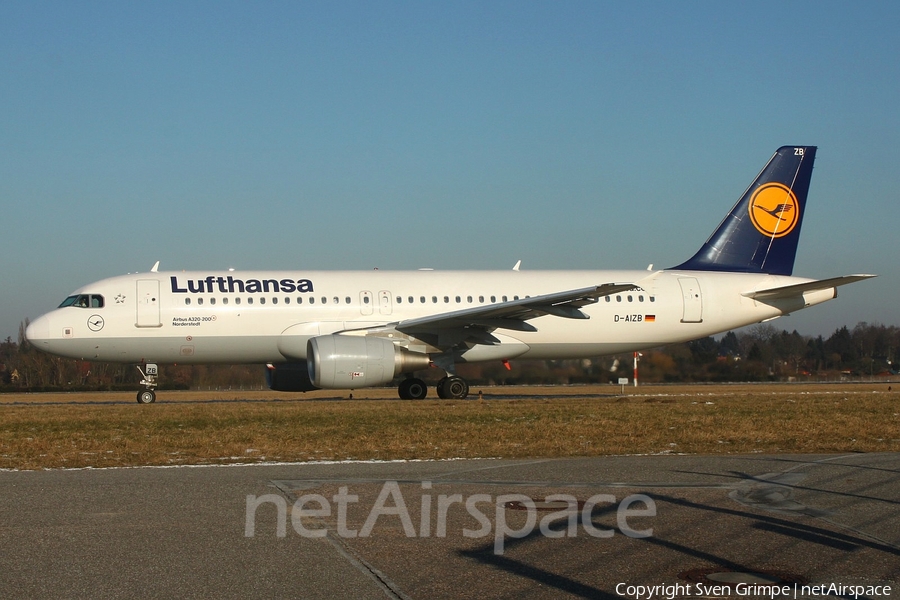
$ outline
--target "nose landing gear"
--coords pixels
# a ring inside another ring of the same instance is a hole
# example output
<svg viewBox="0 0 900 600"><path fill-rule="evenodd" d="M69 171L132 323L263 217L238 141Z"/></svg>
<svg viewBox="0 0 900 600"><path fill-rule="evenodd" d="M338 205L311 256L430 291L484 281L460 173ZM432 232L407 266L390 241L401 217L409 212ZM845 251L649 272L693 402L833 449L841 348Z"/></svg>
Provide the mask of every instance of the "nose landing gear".
<svg viewBox="0 0 900 600"><path fill-rule="evenodd" d="M137 402L141 404L155 403L156 399L155 389L158 385L158 366L153 363L147 363L143 371L140 366L136 367L142 376L141 384L146 388L137 393Z"/></svg>

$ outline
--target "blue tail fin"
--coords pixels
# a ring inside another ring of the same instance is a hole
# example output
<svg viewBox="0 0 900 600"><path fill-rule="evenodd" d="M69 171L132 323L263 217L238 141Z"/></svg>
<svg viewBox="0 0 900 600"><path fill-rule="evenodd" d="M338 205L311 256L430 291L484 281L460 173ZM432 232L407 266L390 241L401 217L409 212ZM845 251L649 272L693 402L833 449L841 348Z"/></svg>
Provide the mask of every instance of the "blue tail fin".
<svg viewBox="0 0 900 600"><path fill-rule="evenodd" d="M751 185L708 240L691 259L673 268L684 270L746 272L791 276L816 152L815 146L785 146L779 148Z"/></svg>

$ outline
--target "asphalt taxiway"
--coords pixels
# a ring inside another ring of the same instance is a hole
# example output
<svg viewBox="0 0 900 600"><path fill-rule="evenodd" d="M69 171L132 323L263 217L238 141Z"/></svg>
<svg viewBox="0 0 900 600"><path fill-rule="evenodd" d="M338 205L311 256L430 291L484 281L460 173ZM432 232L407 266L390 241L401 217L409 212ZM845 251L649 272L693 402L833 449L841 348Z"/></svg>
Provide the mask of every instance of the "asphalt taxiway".
<svg viewBox="0 0 900 600"><path fill-rule="evenodd" d="M640 456L529 460L477 460L0 472L0 597L109 598L489 598L627 597L641 586L693 585L690 595L730 590L735 598L737 583L862 586L900 596L900 453L799 456Z"/></svg>

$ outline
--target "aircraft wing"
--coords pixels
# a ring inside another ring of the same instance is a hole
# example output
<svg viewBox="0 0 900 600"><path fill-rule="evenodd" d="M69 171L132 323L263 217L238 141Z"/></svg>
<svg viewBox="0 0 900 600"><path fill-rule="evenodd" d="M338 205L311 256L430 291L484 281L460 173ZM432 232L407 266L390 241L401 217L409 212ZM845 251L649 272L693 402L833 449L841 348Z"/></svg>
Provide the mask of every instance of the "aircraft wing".
<svg viewBox="0 0 900 600"><path fill-rule="evenodd" d="M400 321L394 325L395 330L428 340L436 346L446 348L465 341L484 344L494 344L500 341L489 333L496 328L530 332L538 330L526 320L546 315L577 319L590 318L580 308L597 302L599 298L635 288L635 283L607 283L596 286L526 298Z"/></svg>
<svg viewBox="0 0 900 600"><path fill-rule="evenodd" d="M795 297L805 292L823 290L840 286L875 277L877 275L865 274L857 274L802 283L756 291L744 292L743 296L763 301Z"/></svg>

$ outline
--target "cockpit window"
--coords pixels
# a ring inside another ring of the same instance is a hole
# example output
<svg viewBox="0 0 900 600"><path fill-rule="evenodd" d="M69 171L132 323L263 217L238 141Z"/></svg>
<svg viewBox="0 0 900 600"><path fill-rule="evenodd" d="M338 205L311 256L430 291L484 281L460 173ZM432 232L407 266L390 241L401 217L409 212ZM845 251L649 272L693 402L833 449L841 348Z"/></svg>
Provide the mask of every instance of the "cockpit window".
<svg viewBox="0 0 900 600"><path fill-rule="evenodd" d="M103 308L104 304L104 300L103 296L99 295L80 294L67 297L59 306L59 308L71 306L82 308Z"/></svg>
<svg viewBox="0 0 900 600"><path fill-rule="evenodd" d="M76 295L68 297L60 304L58 308L66 307L75 305L75 304L80 297Z"/></svg>

